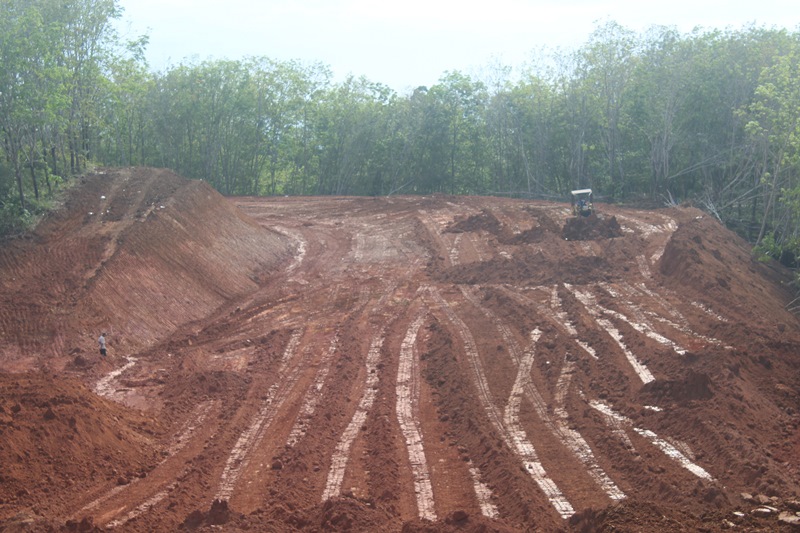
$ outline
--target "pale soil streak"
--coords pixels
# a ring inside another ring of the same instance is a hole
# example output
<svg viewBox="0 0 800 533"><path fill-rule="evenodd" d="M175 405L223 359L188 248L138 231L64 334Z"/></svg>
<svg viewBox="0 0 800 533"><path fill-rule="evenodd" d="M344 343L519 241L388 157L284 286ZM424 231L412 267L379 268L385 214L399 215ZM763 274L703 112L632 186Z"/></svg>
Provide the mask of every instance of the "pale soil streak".
<svg viewBox="0 0 800 533"><path fill-rule="evenodd" d="M684 316L660 295L652 291L642 284L635 287L622 283L619 287L629 299L624 304L634 313L635 318L652 329L652 325L648 323L645 315L649 316L658 321L672 328L685 334L708 343L720 346L725 345L721 341L715 338L700 334L695 332L690 328L689 323ZM677 323L652 311L643 311L636 305L632 303L631 298L638 298L641 296L637 289L654 300L661 305L663 309L677 321ZM606 284L601 284L607 291Z"/></svg>
<svg viewBox="0 0 800 533"><path fill-rule="evenodd" d="M437 243L441 250L448 250L453 248L448 246L441 234L438 224L426 210L419 210L418 212L420 221L426 228ZM453 266L450 260L449 253L446 259L446 266Z"/></svg>
<svg viewBox="0 0 800 533"><path fill-rule="evenodd" d="M451 265L456 266L459 264L459 252L458 247L462 238L462 234L457 234L455 238L449 254Z"/></svg>
<svg viewBox="0 0 800 533"><path fill-rule="evenodd" d="M645 283L639 283L634 286L632 286L626 283L622 283L618 286L628 295L637 294L637 290L646 295L656 302L674 319L678 320L688 327L688 323L681 313L661 295L648 288Z"/></svg>
<svg viewBox="0 0 800 533"><path fill-rule="evenodd" d="M416 356L414 348L418 331L425 319L425 314L421 314L409 327L401 346L397 376L396 393L397 397L396 408L398 421L405 440L414 481L414 490L416 498L419 518L434 521L436 520L433 490L426 458L419 420L416 414L419 408L419 362Z"/></svg>
<svg viewBox="0 0 800 533"><path fill-rule="evenodd" d="M630 225L635 227L646 240L652 236L659 233L672 234L677 230L678 226L674 219L662 215L663 224L657 225L651 224L626 215L617 214L616 219L627 221ZM649 266L646 258L643 255L636 258L638 265L643 276L647 278L651 277ZM650 259L650 263L654 264L660 259L664 252L667 242L666 238L663 244L657 251L653 253ZM621 227L625 233L637 233L632 228L622 225Z"/></svg>
<svg viewBox="0 0 800 533"><path fill-rule="evenodd" d="M491 501L492 493L490 488L483 481L479 470L470 460L469 465L469 472L472 479L474 488L481 510L482 515L491 518L497 518L498 512L496 505Z"/></svg>
<svg viewBox="0 0 800 533"><path fill-rule="evenodd" d="M402 254L408 255L399 246L402 242L402 236L397 235L397 233L389 234L385 231L376 231L375 226L365 223L355 237L355 247L353 251L353 259L355 263L382 263L396 260Z"/></svg>
<svg viewBox="0 0 800 533"><path fill-rule="evenodd" d="M641 362L636 357L628 348L623 341L622 335L613 324L602 316L602 312L595 300L594 296L587 292L583 292L568 284L564 284L566 288L571 291L584 306L597 323L613 338L625 355L637 375L644 384L654 381L654 377L647 367Z"/></svg>
<svg viewBox="0 0 800 533"><path fill-rule="evenodd" d="M318 404L322 396L321 392L328 375L333 356L337 348L338 340L338 332L332 340L315 378L313 385L307 392L300 410L299 415L290 433L286 443L287 447L292 447L300 441L305 435L308 429L309 421L315 412Z"/></svg>
<svg viewBox="0 0 800 533"><path fill-rule="evenodd" d="M729 322L729 320L720 315L702 303L693 301L690 303L710 316L716 319L721 322L725 323Z"/></svg>
<svg viewBox="0 0 800 533"><path fill-rule="evenodd" d="M488 383L484 373L474 338L466 324L461 320L434 286L427 290L435 302L456 328L463 342L465 353L469 361L475 383L479 392L479 399L490 421L501 436L508 447L516 452L520 457L527 472L547 497L558 513L564 518L568 518L574 514L574 510L555 483L547 474L540 462L533 446L527 439L522 431L514 432L506 424L498 409L493 403ZM521 388L516 400L518 406ZM482 488L476 487L476 492ZM513 406L505 410L513 409Z"/></svg>
<svg viewBox="0 0 800 533"><path fill-rule="evenodd" d="M99 395L110 399L114 399L116 395L116 390L112 388L115 381L119 376L136 364L137 359L131 357L126 358L127 363L123 366L111 372L101 379L95 384L94 391Z"/></svg>
<svg viewBox="0 0 800 533"><path fill-rule="evenodd" d="M555 420L550 415L545 400L530 378L530 370L533 361L535 346L540 334L538 328L531 333L531 347L520 355L520 347L507 327L494 312L482 306L466 289L462 287L462 292L467 299L487 316L495 325L503 337L512 360L518 368L518 380L522 366L530 358L526 375L526 380L522 383L525 396L530 401L539 417L553 434L578 458L587 470L590 476L612 500L617 501L624 499L625 495L616 485L599 465L590 446L578 432L570 429L568 425L567 414L563 407L569 381L563 381L565 375L563 369L561 378L557 387L557 393L556 404L561 406L563 417L557 410ZM572 363L566 362L565 368Z"/></svg>
<svg viewBox="0 0 800 533"><path fill-rule="evenodd" d="M531 473L556 509L563 518L568 518L574 514L574 509L564 496L556 485L547 475L540 461L532 444L520 424L519 415L521 400L530 381L530 374L534 359L534 351L532 349L525 352L522 359L518 361L517 374L505 409L503 422L519 455L523 458L523 462L527 471ZM542 333L536 328L531 334L531 342L532 348Z"/></svg>
<svg viewBox="0 0 800 533"><path fill-rule="evenodd" d="M169 456L174 455L186 446L193 436L195 432L205 421L209 413L219 402L219 400L207 400L197 405L187 419L182 428L180 433L174 440L172 444L168 449Z"/></svg>
<svg viewBox="0 0 800 533"><path fill-rule="evenodd" d="M322 495L321 502L339 496L347 465L351 447L360 429L363 425L376 397L379 380L378 365L384 340L384 334L382 331L372 340L366 360L366 375L362 395L356 410L350 422L340 438L332 456L325 489Z"/></svg>
<svg viewBox="0 0 800 533"><path fill-rule="evenodd" d="M624 424L632 427L635 432L648 440L670 458L674 460L697 477L711 481L715 479L701 467L693 462L674 446L651 431L633 426L633 421L621 414L615 411L608 405L598 400L593 400L589 402L592 407L604 415L607 420L615 420L619 425Z"/></svg>
<svg viewBox="0 0 800 533"><path fill-rule="evenodd" d="M667 222L662 226L663 230L668 233L673 233L677 230L678 226L676 222L672 218L667 218ZM658 260L662 257L666 246L666 241L663 246L651 256L650 260L652 264L656 264Z"/></svg>
<svg viewBox="0 0 800 533"><path fill-rule="evenodd" d="M643 255L638 255L636 259L639 267L640 272L644 278L652 278L652 274L646 259Z"/></svg>
<svg viewBox="0 0 800 533"><path fill-rule="evenodd" d="M156 494L121 518L113 521L106 525L106 528L111 529L118 527L147 512L159 503L179 484L175 481L161 491ZM186 473L185 470L182 475Z"/></svg>
<svg viewBox="0 0 800 533"><path fill-rule="evenodd" d="M271 386L261 408L248 427L240 436L237 442L231 451L220 479L220 483L215 498L222 500L229 500L234 490L239 477L248 464L247 456L258 444L263 438L268 427L299 376L302 364L297 363L291 369L289 364L302 336L302 331L295 331L292 336L284 352L276 383Z"/></svg>
<svg viewBox="0 0 800 533"><path fill-rule="evenodd" d="M624 428L627 419L610 409L599 409L593 405L600 413L604 419L606 423L611 429L612 433L620 439L628 450L634 455L638 455L634 445L630 438L625 431ZM588 401L583 391L579 391L579 395L583 400Z"/></svg>
<svg viewBox="0 0 800 533"><path fill-rule="evenodd" d="M595 302L593 303L600 312L609 315L627 323L637 331L658 343L673 349L677 353L681 355L685 354L687 350L670 340L655 331L646 319L640 309L633 303L627 301L627 306L632 312L636 321L632 320L626 316L613 310L608 309ZM611 286L604 284L599 285L604 288L614 297L618 297L618 295Z"/></svg>
<svg viewBox="0 0 800 533"><path fill-rule="evenodd" d="M602 469L598 464L589 445L578 432L569 427L569 421L565 403L572 375L574 375L575 363L566 359L556 386L554 413L556 417L556 427L563 440L585 465L591 476L601 487L612 500L619 501L626 498L624 492L620 489L616 485Z"/></svg>
<svg viewBox="0 0 800 533"><path fill-rule="evenodd" d="M623 220L627 222L638 230L644 238L648 238L655 233L665 232L665 228L662 226L657 226L632 217L620 214L616 214L616 218L619 220ZM634 232L631 228L627 228L623 224L622 229L627 232Z"/></svg>
<svg viewBox="0 0 800 533"><path fill-rule="evenodd" d="M567 333L568 336L594 359L598 359L596 352L589 344L579 338L577 330L575 326L568 318L566 313L562 310L560 298L557 293L557 284L551 289L541 286L529 287L527 288L534 291L543 290L549 294L551 309L548 309L543 305L517 291L512 290L507 287L501 287L501 290L511 298L524 305L529 305L534 307L542 319L546 320L559 329Z"/></svg>
<svg viewBox="0 0 800 533"><path fill-rule="evenodd" d="M167 455L159 464L159 466L163 465L171 458L183 449L190 441L194 435L196 430L204 423L210 411L219 401L208 400L197 405L189 416L178 434L167 449ZM74 516L79 516L98 507L101 504L105 502L115 495L133 486L141 480L141 478L133 478L131 482L125 485L117 485L104 495L88 504L78 511ZM123 523L131 518L129 517L120 522Z"/></svg>
<svg viewBox="0 0 800 533"><path fill-rule="evenodd" d="M558 294L558 285L552 285L550 301L551 308L555 317L563 326L576 343L594 359L598 359L596 352L589 344L579 338L577 330L574 324L569 319L568 315L563 309L561 300Z"/></svg>
<svg viewBox="0 0 800 533"><path fill-rule="evenodd" d="M307 249L307 242L300 233L294 231L280 226L276 226L271 229L295 241L295 256L291 264L287 268L285 273L289 274L293 273L302 263L304 261Z"/></svg>

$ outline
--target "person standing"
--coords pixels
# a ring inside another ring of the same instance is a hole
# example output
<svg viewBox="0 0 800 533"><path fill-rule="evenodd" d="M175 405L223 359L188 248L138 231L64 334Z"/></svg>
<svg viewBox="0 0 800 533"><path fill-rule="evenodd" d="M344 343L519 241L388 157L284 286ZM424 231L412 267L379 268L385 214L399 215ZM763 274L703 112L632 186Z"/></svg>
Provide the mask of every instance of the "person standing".
<svg viewBox="0 0 800 533"><path fill-rule="evenodd" d="M107 353L106 344L106 337L105 339L106 334L107 333L103 332L98 339L99 346L101 357L105 357Z"/></svg>

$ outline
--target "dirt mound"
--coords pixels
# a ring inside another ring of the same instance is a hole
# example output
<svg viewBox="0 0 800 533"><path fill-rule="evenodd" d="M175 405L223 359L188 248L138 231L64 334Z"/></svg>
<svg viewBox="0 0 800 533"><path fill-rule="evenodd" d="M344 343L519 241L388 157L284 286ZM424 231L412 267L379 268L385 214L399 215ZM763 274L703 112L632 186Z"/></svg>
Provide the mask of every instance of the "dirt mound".
<svg viewBox="0 0 800 533"><path fill-rule="evenodd" d="M487 208L478 213L456 221L449 225L444 231L448 233L471 233L483 231L497 238L498 242L502 244L517 245L537 243L545 241L561 232L560 225L545 213L539 212L527 207L525 211L534 223L529 229L521 230L515 230L504 224Z"/></svg>
<svg viewBox="0 0 800 533"><path fill-rule="evenodd" d="M585 217L582 216L569 218L564 226L561 234L563 239L571 241L580 241L608 239L622 236L622 230L615 216L601 217L595 214Z"/></svg>
<svg viewBox="0 0 800 533"><path fill-rule="evenodd" d="M112 402L99 398L79 382L47 374L36 373L21 375L0 374L0 506L11 506L21 509L36 507L38 514L58 514L62 502L50 497L54 491L82 491L100 481L122 486L147 475L160 459L158 440L165 428L152 417L132 411Z"/></svg>
<svg viewBox="0 0 800 533"><path fill-rule="evenodd" d="M503 225L491 211L484 209L481 213L467 217L467 218L451 224L445 231L454 233L485 231L491 234L498 236L504 233Z"/></svg>
<svg viewBox="0 0 800 533"><path fill-rule="evenodd" d="M521 248L512 255L443 269L436 275L437 279L446 282L472 285L497 283L506 284L522 284L585 283L611 280L615 277L614 270L604 257L579 255L555 257L550 253L528 248Z"/></svg>
<svg viewBox="0 0 800 533"><path fill-rule="evenodd" d="M205 316L232 297L254 290L267 272L286 258L290 247L285 238L250 221L204 182L186 180L167 171L148 169L125 169L89 174L68 194L63 207L42 223L30 237L8 243L0 251L0 324L7 333L2 339L4 368L22 370L37 366L36 359L43 356L54 369L66 364L65 356L76 349L93 355L100 331L109 332L109 353L119 356L139 350L174 331L178 326Z"/></svg>
<svg viewBox="0 0 800 533"><path fill-rule="evenodd" d="M789 295L784 288L790 280L788 271L779 267L775 262L763 263L756 260L746 242L733 232L726 229L715 219L696 209L688 209L681 212L681 224L668 241L658 265L658 269L669 287L681 287L693 291L701 301L716 302L745 321L765 321L772 327L776 324L793 321L793 317L782 309L788 302Z"/></svg>

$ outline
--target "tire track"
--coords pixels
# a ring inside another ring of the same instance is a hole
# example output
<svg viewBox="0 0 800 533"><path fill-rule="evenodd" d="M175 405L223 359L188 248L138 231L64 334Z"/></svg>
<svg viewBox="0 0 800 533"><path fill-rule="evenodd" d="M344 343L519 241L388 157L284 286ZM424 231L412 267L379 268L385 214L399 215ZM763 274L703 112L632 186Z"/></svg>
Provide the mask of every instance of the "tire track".
<svg viewBox="0 0 800 533"><path fill-rule="evenodd" d="M468 464L470 476L472 478L474 490L481 510L482 515L491 518L498 518L498 510L492 499L492 492L490 487L484 483L479 469L470 460Z"/></svg>
<svg viewBox="0 0 800 533"><path fill-rule="evenodd" d="M176 480L166 487L161 491L157 493L124 516L124 517L114 520L106 525L106 528L111 529L121 526L143 514L149 511L157 505L168 496L168 494L178 486L178 481ZM185 471L178 477L181 477L187 472Z"/></svg>
<svg viewBox="0 0 800 533"><path fill-rule="evenodd" d="M322 502L334 497L339 496L347 465L352 445L360 429L363 425L376 397L379 379L378 367L381 357L381 352L384 341L384 331L380 331L372 340L366 359L366 366L365 381L357 408L350 422L337 443L333 453L325 487L321 498Z"/></svg>
<svg viewBox="0 0 800 533"><path fill-rule="evenodd" d="M621 332L608 320L602 316L602 309L596 302L595 297L588 292L581 291L569 284L563 284L584 306L597 323L606 331L617 344L623 352L637 375L644 384L654 381L655 378L646 365L639 361L623 341Z"/></svg>
<svg viewBox="0 0 800 533"><path fill-rule="evenodd" d="M542 333L536 328L530 335L531 347L523 352L511 332L495 313L481 305L474 296L462 287L462 293L474 306L481 310L488 319L494 323L503 338L513 362L518 368L518 375L524 371L523 365L527 366L522 390L539 417L550 431L584 466L590 476L612 501L620 501L626 497L599 465L590 446L577 431L571 430L568 425L567 414L563 406L568 387L569 381L563 380L567 366L573 364L566 360L556 391L556 418L550 415L546 402L530 378L536 343ZM558 406L560 406L563 416L559 416Z"/></svg>
<svg viewBox="0 0 800 533"><path fill-rule="evenodd" d="M297 419L289 434L286 444L287 447L293 447L304 437L308 429L309 421L315 412L318 404L322 396L322 389L329 373L332 360L337 348L339 337L337 332L331 341L330 345L316 376L313 385L307 392L302 405Z"/></svg>
<svg viewBox="0 0 800 533"><path fill-rule="evenodd" d="M137 363L137 359L132 357L126 357L127 363L121 367L109 373L98 381L94 387L94 391L99 395L111 399L115 399L116 393L116 389L113 389L114 384L118 377Z"/></svg>
<svg viewBox="0 0 800 533"><path fill-rule="evenodd" d="M635 318L648 328L654 329L647 316L688 336L716 346L724 346L729 349L733 349L719 340L693 331L685 317L662 297L641 284L637 288L624 283L617 286L628 297L624 304L631 311ZM652 311L643 311L637 304L632 303L632 299L639 298L642 294L646 295L656 302L677 322ZM612 289L606 284L600 284L604 289L616 298L617 294L612 293ZM679 350L683 348L678 346ZM679 353L683 353L675 349Z"/></svg>
<svg viewBox="0 0 800 533"><path fill-rule="evenodd" d="M594 299L593 304L600 313L613 317L628 324L638 332L662 345L670 348L678 354L684 355L687 350L654 330L639 308L629 301L627 307L631 310L635 320L632 320L625 315L616 311L607 308L599 304ZM616 299L619 295L614 288L607 284L599 284Z"/></svg>
<svg viewBox="0 0 800 533"><path fill-rule="evenodd" d="M153 484L152 480L164 476L159 469L168 463L185 448L195 436L197 430L203 426L209 415L219 404L219 400L208 400L197 405L190 414L166 451L166 456L146 478L133 477L128 484L115 486L105 494L86 505L72 515L72 519L83 516L87 512L95 510L118 494L129 491L145 484ZM172 481L168 486L146 500L147 501L138 507L139 511L133 511L121 519L114 520L106 527L116 527L139 515L159 502L173 487L177 485L177 481ZM102 519L110 518L116 514L120 509L102 515ZM162 485L164 481L156 481L156 485Z"/></svg>
<svg viewBox="0 0 800 533"><path fill-rule="evenodd" d="M259 444L263 438L275 415L285 401L298 378L303 367L302 361L295 361L294 367L290 365L303 332L299 330L294 332L283 354L281 365L276 381L268 391L267 396L258 412L247 429L242 433L230 453L222 473L215 499L224 500L229 500L232 495L241 474L248 466L248 456Z"/></svg>
<svg viewBox="0 0 800 533"><path fill-rule="evenodd" d="M271 228L278 233L294 241L295 243L295 255L290 265L286 268L285 273L289 275L293 274L300 266L304 261L307 251L308 243L300 233L281 226L276 226ZM298 277L289 277L289 281L294 281L303 282L302 276Z"/></svg>
<svg viewBox="0 0 800 533"><path fill-rule="evenodd" d="M551 293L550 304L554 315L572 337L575 342L587 353L596 360L598 359L596 352L588 343L580 339L575 324L569 319L568 315L563 309L562 301L558 293L558 284L552 286Z"/></svg>
<svg viewBox="0 0 800 533"><path fill-rule="evenodd" d="M458 332L464 345L464 349L479 393L479 399L490 421L501 436L508 447L516 452L522 461L525 469L542 491L562 518L567 519L575 513L572 506L552 479L548 476L537 455L534 447L522 430L515 431L507 426L505 418L494 404L474 339L468 327L457 315L434 286L427 290L433 301L445 314ZM521 387L518 394L512 394L509 404L513 401L518 402L521 395ZM509 408L514 410L514 404ZM518 375L518 382L522 379Z"/></svg>
<svg viewBox="0 0 800 533"><path fill-rule="evenodd" d="M567 314L563 309L560 299L557 292L557 284L548 290L550 294L550 309L539 303L523 295L504 286L500 288L504 293L521 304L528 306L533 306L538 313L540 318L550 323L558 329L565 333L588 354L594 359L598 359L596 352L588 343L580 339L576 326L569 319ZM532 289L539 289L545 287L532 287Z"/></svg>
<svg viewBox="0 0 800 533"><path fill-rule="evenodd" d="M422 312L419 317L409 326L401 346L397 375L396 396L396 408L398 422L405 440L414 481L414 491L416 498L419 519L435 521L436 517L432 484L424 450L424 445L417 412L419 408L419 364L414 348L418 331L427 316Z"/></svg>
<svg viewBox="0 0 800 533"><path fill-rule="evenodd" d="M621 426L628 426L632 427L634 432L648 440L668 457L699 478L714 482L714 479L705 469L694 463L679 450L674 446L650 430L635 427L632 420L617 412L609 405L599 400L591 400L589 403L591 407L603 414L607 421L612 420L616 423L611 427L615 429L615 433L619 430ZM627 442L631 442L628 438Z"/></svg>

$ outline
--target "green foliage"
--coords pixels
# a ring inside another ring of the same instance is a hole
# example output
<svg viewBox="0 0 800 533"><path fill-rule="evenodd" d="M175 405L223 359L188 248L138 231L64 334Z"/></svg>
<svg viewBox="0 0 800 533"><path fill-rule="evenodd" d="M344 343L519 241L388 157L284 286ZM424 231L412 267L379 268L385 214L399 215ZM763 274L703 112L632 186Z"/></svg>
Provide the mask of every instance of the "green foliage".
<svg viewBox="0 0 800 533"><path fill-rule="evenodd" d="M778 243L773 234L768 234L754 247L753 251L758 260L762 262L766 262L772 260L778 260L781 256L783 248Z"/></svg>
<svg viewBox="0 0 800 533"><path fill-rule="evenodd" d="M50 201L31 201L26 204L26 208L22 208L17 197L11 191L11 194L0 197L0 240L10 237L22 234L34 226L37 221L52 207Z"/></svg>
<svg viewBox="0 0 800 533"><path fill-rule="evenodd" d="M761 254L782 257L796 252L800 219L800 33L755 27L685 34L657 26L640 36L614 22L599 25L586 43L578 49L535 58L526 71L516 73L509 67L495 64L483 79L456 71L445 72L434 85L399 94L379 83L355 76L334 84L327 66L261 58L182 63L155 74L145 64L146 35L123 43L110 23L122 14L116 0L0 0L0 205L5 227L17 228L59 190L60 178L80 173L90 164L166 166L187 177L206 180L226 195L343 194L377 195L404 193L499 194L564 199L571 188L591 187L604 200L661 202L665 198L694 201L727 222L748 229Z"/></svg>

